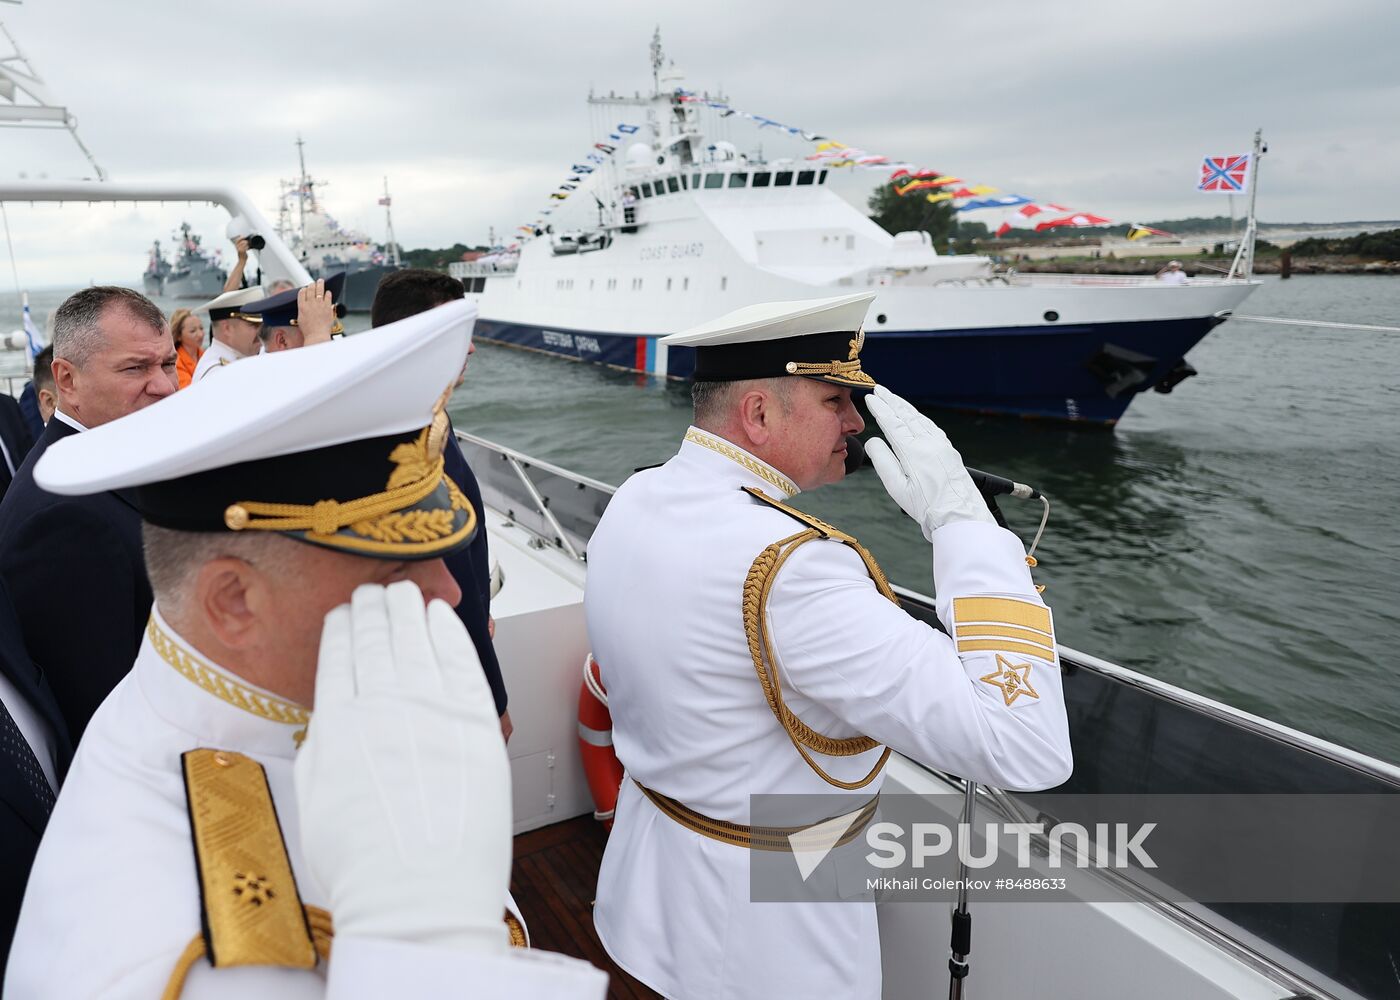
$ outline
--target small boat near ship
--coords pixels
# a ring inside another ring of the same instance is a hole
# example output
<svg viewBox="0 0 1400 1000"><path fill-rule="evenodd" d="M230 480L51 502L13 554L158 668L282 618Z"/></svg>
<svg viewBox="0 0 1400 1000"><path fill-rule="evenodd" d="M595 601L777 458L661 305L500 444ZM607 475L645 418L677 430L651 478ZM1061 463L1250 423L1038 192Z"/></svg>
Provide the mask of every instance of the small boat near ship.
<svg viewBox="0 0 1400 1000"><path fill-rule="evenodd" d="M985 256L939 254L926 232L888 233L830 187L837 171L820 158L778 158L728 139L736 123L725 99L693 94L678 75L659 74L649 96L588 96L593 121L625 120L562 187L549 223L532 226L519 244L449 268L480 306L479 338L586 362L673 379L686 379L694 368L691 350L660 345L659 338L724 312L756 302L818 298L868 289L878 293L865 325L864 366L895 392L919 403L962 410L1113 425L1141 391L1168 392L1195 372L1184 356L1256 288L1243 250L1230 274L1169 287L1151 278L1014 273ZM653 70L660 71L659 48L653 48Z"/></svg>

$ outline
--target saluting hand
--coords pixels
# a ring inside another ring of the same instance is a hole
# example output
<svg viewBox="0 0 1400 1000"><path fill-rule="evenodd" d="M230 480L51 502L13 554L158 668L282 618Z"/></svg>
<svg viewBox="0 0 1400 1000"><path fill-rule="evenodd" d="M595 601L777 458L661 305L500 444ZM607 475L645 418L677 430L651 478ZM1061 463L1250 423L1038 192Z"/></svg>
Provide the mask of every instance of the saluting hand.
<svg viewBox="0 0 1400 1000"><path fill-rule="evenodd" d="M943 431L931 420L906 401L882 386L878 386L867 400L868 409L889 441L873 438L865 445L867 456L889 494L910 517L920 524L925 538L931 542L934 531L947 524L959 521L980 521L995 523L988 507L968 475L960 456Z"/></svg>
<svg viewBox="0 0 1400 1000"><path fill-rule="evenodd" d="M326 290L324 279L318 279L313 283L302 287L298 293L298 328L305 337L304 346L327 342L331 339L331 334L336 318L336 311L333 296Z"/></svg>
<svg viewBox="0 0 1400 1000"><path fill-rule="evenodd" d="M510 771L494 703L473 644L453 609L438 599L425 608L416 584L405 580L386 587L365 584L355 590L351 601L326 615L319 657L313 718L294 768L304 856L328 897L337 935L397 940L480 951L505 950L509 939L502 919L512 857Z"/></svg>

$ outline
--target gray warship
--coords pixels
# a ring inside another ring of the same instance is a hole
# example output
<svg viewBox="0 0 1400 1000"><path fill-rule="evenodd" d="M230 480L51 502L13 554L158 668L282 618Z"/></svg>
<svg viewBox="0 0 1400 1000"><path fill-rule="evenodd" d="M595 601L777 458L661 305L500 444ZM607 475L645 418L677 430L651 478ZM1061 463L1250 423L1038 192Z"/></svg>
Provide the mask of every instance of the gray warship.
<svg viewBox="0 0 1400 1000"><path fill-rule="evenodd" d="M378 201L385 209L387 235L385 245L377 245L366 233L345 228L328 213L317 199L316 186L325 183L314 179L306 172L303 149L304 140L297 138L300 174L297 181L283 181L278 218L278 232L313 278L326 278L345 272L343 302L349 312L369 313L377 287L384 276L402 268L393 233L387 179L384 196Z"/></svg>
<svg viewBox="0 0 1400 1000"><path fill-rule="evenodd" d="M143 277L143 291L149 297L158 297L162 295L166 276L173 270L170 262L162 253L160 241L154 240L148 259L148 265Z"/></svg>
<svg viewBox="0 0 1400 1000"><path fill-rule="evenodd" d="M161 289L156 293L167 298L184 299L210 299L221 293L228 274L207 251L201 248L201 238L193 233L189 224L185 221L180 228L179 235L173 238L179 250L178 256L161 278ZM146 280L146 292L150 293L151 272L148 268Z"/></svg>

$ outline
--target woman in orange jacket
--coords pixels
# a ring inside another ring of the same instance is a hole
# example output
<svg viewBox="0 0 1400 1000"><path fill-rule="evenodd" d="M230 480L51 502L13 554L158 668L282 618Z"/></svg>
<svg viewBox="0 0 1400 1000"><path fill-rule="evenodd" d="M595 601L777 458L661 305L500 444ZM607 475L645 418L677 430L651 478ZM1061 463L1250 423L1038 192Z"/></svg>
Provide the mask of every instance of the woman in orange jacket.
<svg viewBox="0 0 1400 1000"><path fill-rule="evenodd" d="M194 371L203 352L204 330L201 320L187 308L180 308L173 313L170 320L170 327L177 351L177 375L180 390L187 387L191 384Z"/></svg>

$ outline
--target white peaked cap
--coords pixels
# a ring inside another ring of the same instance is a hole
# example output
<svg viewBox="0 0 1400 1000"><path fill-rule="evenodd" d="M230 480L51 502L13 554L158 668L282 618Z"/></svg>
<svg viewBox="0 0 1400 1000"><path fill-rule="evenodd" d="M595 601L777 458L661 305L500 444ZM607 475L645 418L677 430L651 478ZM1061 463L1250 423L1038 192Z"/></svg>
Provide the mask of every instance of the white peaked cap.
<svg viewBox="0 0 1400 1000"><path fill-rule="evenodd" d="M206 313L213 309L231 309L265 297L262 286L250 286L252 287L224 292L212 300L202 304L192 310L196 313Z"/></svg>
<svg viewBox="0 0 1400 1000"><path fill-rule="evenodd" d="M870 303L876 298L873 292L827 298L763 303L743 307L711 321L662 338L660 343L670 346L703 347L760 342L837 332L852 333L862 328Z"/></svg>
<svg viewBox="0 0 1400 1000"><path fill-rule="evenodd" d="M304 348L254 356L230 365L215 379L207 379L132 414L54 443L35 465L34 478L41 487L56 494L79 495L159 483L225 467L429 427L466 361L478 308L459 299L366 333Z"/></svg>

